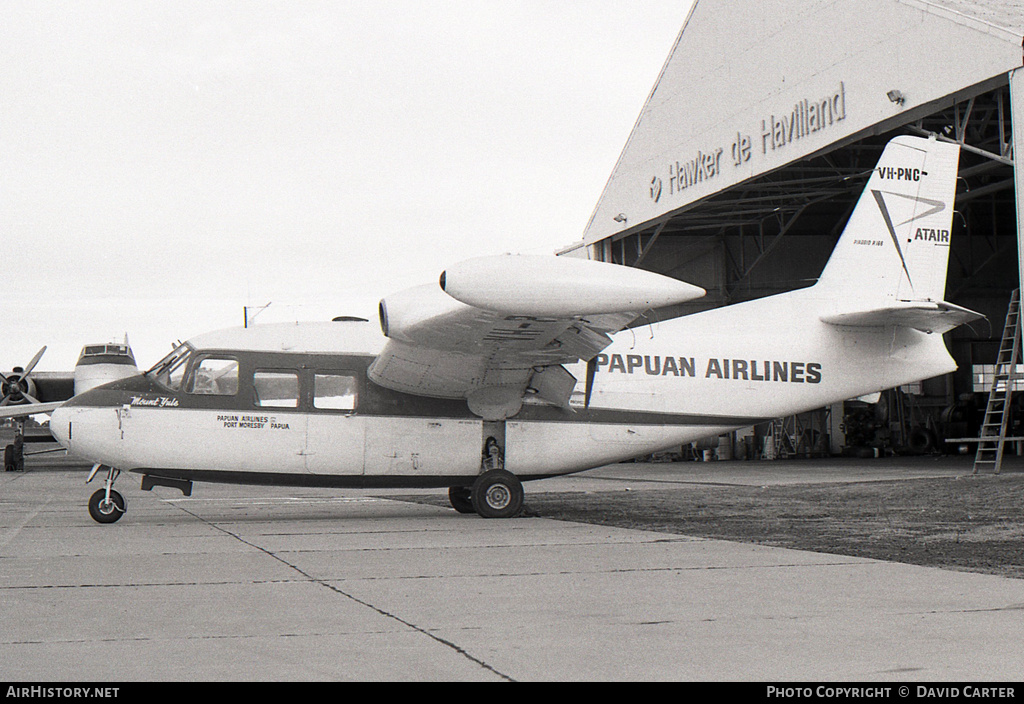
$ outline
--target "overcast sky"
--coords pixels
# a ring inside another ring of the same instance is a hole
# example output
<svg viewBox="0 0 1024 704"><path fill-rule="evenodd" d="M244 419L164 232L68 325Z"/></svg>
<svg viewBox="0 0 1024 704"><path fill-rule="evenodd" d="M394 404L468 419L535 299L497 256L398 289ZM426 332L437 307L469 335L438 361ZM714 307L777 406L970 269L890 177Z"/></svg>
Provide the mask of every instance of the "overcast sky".
<svg viewBox="0 0 1024 704"><path fill-rule="evenodd" d="M185 2L5 0L0 6L0 233L3 249L0 370L26 363L43 344L49 347L38 369L71 370L83 344L120 339L127 332L141 367L152 365L178 339L242 323L244 305L272 304L257 322L327 319L340 314L375 315L376 301L391 291L434 280L446 264L474 256L507 252L548 254L578 240L690 7L688 0L334 0L327 2Z"/></svg>

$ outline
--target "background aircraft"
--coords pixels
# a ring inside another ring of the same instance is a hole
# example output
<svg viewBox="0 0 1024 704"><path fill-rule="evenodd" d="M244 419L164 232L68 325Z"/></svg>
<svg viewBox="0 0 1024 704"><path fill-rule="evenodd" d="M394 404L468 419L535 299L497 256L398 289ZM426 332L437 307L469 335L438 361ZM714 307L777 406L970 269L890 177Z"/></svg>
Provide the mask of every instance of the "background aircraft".
<svg viewBox="0 0 1024 704"><path fill-rule="evenodd" d="M4 447L4 465L6 471L15 471L23 468L24 455L38 453L24 453L24 442L53 442L50 432L26 434L25 419L33 415L49 413L69 398L106 383L139 373L135 359L126 337L124 343L109 343L84 346L73 372L36 372L35 369L47 348L43 346L25 367L16 367L8 374L0 373L0 418L13 419L13 440Z"/></svg>
<svg viewBox="0 0 1024 704"><path fill-rule="evenodd" d="M16 366L7 374L0 373L0 408L13 405L34 404L66 400L74 394L74 372L40 372L33 375L33 371L45 352L47 346L43 346L25 367Z"/></svg>

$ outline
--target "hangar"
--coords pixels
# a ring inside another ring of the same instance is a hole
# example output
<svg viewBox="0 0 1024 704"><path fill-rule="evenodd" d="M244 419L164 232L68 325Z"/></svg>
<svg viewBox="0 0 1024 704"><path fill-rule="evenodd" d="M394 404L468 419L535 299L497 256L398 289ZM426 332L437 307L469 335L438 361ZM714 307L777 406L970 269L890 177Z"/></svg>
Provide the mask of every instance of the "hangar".
<svg viewBox="0 0 1024 704"><path fill-rule="evenodd" d="M946 300L986 314L988 320L950 333L947 340L959 371L886 394L873 404L851 402L750 430L751 440L732 446L758 456L768 444L774 456L870 447L882 451L943 447L943 437L976 437L1012 291L1021 285L1024 208L1024 149L1013 150L1024 138L1024 0L761 0L739 3L722 0L696 0L603 191L581 240L560 252L652 270L702 286L709 295L670 313L693 312L807 286L818 277L884 145L897 134L930 136L962 146Z"/></svg>

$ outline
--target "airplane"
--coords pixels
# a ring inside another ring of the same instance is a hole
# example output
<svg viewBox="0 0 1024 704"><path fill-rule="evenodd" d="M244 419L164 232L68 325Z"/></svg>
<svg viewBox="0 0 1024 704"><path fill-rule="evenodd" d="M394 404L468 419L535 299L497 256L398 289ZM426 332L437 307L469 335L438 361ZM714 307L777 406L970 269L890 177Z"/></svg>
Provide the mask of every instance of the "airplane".
<svg viewBox="0 0 1024 704"><path fill-rule="evenodd" d="M102 386L74 397L52 412L51 432L70 453L94 462L88 482L106 467L105 485L89 498L90 515L100 523L114 523L125 513L125 498L112 487L122 470L142 474L142 490L165 485L190 496L193 482L364 488L394 487L447 488L454 509L492 519L517 516L524 502L523 482L586 470L953 371L942 333L983 316L943 300L960 146L918 137L898 136L887 144L819 280L808 288L628 328L644 312L699 298L705 290L659 274L580 258L515 254L471 259L445 269L436 284L405 290L379 302L380 328L365 319L342 318L335 322L251 326L199 335L176 348L144 374Z"/></svg>
<svg viewBox="0 0 1024 704"><path fill-rule="evenodd" d="M24 453L24 442L52 442L53 438L47 433L43 435L25 435L25 420L28 416L49 413L66 400L74 396L106 383L140 373L126 336L124 343L90 344L84 346L72 372L34 372L47 347L43 346L25 367L16 367L8 374L0 373L0 419L14 419L14 440L4 447L4 465L6 471L14 471L23 467L24 455L37 453Z"/></svg>

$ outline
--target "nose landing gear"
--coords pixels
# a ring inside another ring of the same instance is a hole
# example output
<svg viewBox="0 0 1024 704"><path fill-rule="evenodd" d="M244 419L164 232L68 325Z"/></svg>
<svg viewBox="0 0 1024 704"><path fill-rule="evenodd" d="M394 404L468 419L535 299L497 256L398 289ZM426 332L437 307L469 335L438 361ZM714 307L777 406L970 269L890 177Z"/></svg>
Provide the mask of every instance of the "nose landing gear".
<svg viewBox="0 0 1024 704"><path fill-rule="evenodd" d="M126 502L122 495L113 489L113 485L120 473L118 469L109 466L103 488L96 491L90 498L88 505L90 516L96 521L103 524L115 523L126 512ZM103 465L95 464L86 482L88 484L96 475Z"/></svg>

